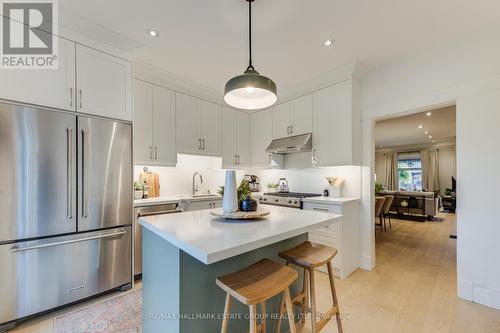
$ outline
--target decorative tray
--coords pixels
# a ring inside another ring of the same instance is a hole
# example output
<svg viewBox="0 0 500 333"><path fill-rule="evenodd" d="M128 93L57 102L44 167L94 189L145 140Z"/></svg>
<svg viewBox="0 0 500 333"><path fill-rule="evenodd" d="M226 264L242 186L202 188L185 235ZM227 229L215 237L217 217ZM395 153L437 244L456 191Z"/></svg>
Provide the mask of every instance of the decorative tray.
<svg viewBox="0 0 500 333"><path fill-rule="evenodd" d="M259 207L256 211L245 212L243 211L239 211L232 213L224 213L222 208L210 211L210 214L213 216L220 217L228 219L255 219L263 217L269 215L270 211L268 209Z"/></svg>

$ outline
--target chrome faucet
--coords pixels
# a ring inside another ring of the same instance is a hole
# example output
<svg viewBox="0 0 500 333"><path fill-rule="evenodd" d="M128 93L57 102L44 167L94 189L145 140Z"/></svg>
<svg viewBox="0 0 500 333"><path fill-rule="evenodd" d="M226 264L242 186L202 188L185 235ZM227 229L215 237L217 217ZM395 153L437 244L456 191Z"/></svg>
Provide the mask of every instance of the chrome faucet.
<svg viewBox="0 0 500 333"><path fill-rule="evenodd" d="M202 175L198 172L196 172L193 174L192 181L192 193L193 197L198 191L198 187L195 182L196 175L198 175L200 179L200 184L203 184L203 179Z"/></svg>

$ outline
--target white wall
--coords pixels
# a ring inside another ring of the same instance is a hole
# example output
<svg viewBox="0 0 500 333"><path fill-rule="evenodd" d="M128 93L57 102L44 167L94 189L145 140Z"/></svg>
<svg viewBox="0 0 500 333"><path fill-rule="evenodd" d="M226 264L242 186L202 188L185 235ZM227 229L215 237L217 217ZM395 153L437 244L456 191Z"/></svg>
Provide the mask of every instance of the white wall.
<svg viewBox="0 0 500 333"><path fill-rule="evenodd" d="M375 164L374 157L373 126L375 119L411 113L453 103L457 104L457 207L458 295L462 298L500 309L500 260L496 257L500 250L500 226L498 215L494 208L500 183L498 177L492 177L500 160L500 43L496 41L467 41L466 45L430 52L380 69L370 73L363 83L363 121L364 125L363 140L363 228L362 235L364 242L362 249L364 255L372 255L374 247L373 238L373 178L371 174Z"/></svg>
<svg viewBox="0 0 500 333"><path fill-rule="evenodd" d="M199 190L205 190L209 189L212 193L216 193L220 186L224 185L225 177L225 170L221 169L222 163L222 157L213 157L178 154L178 158L177 167L147 167L150 171L158 173L160 181L160 196L177 195L189 195L192 191L192 176L194 172L200 172L203 177L204 183L199 186ZM143 166L134 166L134 180L138 180L141 172L143 172ZM238 183L243 179L244 171L237 171L237 179ZM195 180L199 183L199 179Z"/></svg>

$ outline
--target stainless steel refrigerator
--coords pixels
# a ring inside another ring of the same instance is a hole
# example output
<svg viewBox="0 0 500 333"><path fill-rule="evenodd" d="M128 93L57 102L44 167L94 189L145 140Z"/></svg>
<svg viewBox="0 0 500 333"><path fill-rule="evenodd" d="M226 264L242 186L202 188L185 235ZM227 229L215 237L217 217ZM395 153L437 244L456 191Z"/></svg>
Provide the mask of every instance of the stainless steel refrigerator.
<svg viewBox="0 0 500 333"><path fill-rule="evenodd" d="M132 170L131 125L110 120L78 115L74 113L28 107L20 105L0 103L0 330L13 324L19 319L64 305L116 288L131 286L131 275Z"/></svg>

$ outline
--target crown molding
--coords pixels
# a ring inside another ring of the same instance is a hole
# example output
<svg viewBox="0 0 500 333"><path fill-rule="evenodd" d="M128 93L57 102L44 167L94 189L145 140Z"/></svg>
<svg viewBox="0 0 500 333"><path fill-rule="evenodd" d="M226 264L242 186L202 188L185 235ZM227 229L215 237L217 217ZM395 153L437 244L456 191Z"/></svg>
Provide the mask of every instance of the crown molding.
<svg viewBox="0 0 500 333"><path fill-rule="evenodd" d="M91 21L73 12L62 6L59 6L59 36L87 46L95 48L133 62L134 56L146 44L116 32L101 25Z"/></svg>
<svg viewBox="0 0 500 333"><path fill-rule="evenodd" d="M133 62L133 77L138 79L158 85L168 89L189 95L199 98L222 105L225 105L223 98L223 93L204 85L175 74L157 66L138 60Z"/></svg>
<svg viewBox="0 0 500 333"><path fill-rule="evenodd" d="M354 62L341 66L305 81L288 90L284 91L279 94L278 103L281 103L316 91L341 82L354 78L362 80L368 71L367 67L356 59Z"/></svg>

